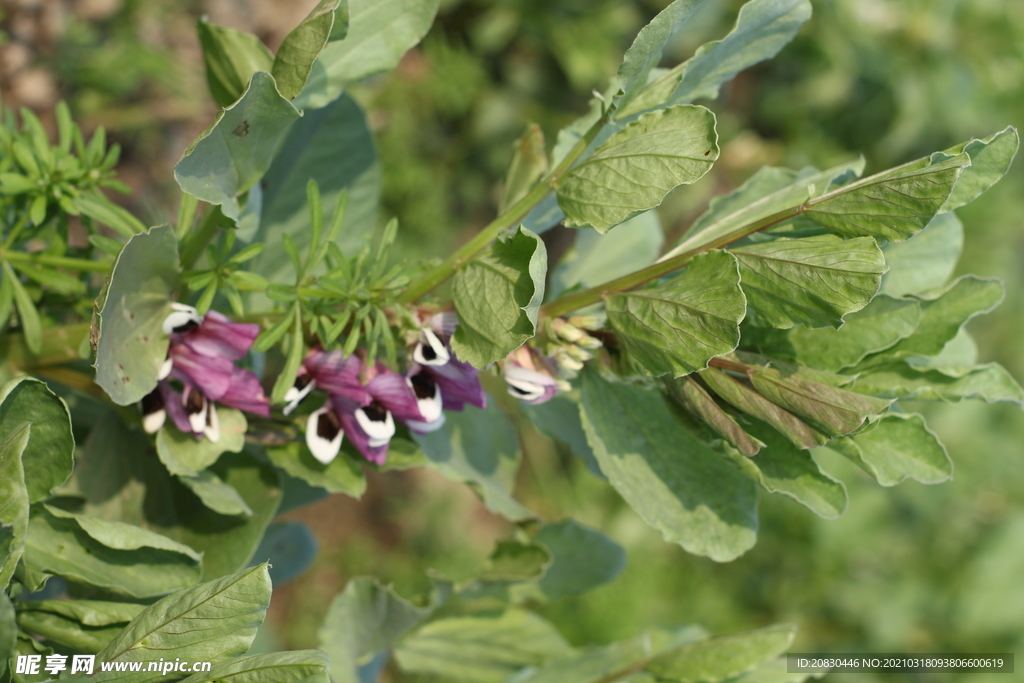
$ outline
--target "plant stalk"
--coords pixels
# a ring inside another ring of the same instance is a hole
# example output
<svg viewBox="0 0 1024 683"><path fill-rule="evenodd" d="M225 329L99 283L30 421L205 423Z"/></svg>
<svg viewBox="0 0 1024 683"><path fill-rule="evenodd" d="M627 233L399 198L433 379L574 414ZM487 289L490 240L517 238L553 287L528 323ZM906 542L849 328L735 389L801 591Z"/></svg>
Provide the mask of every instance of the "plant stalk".
<svg viewBox="0 0 1024 683"><path fill-rule="evenodd" d="M98 272L108 272L113 265L113 261L101 261L68 257L64 257L41 254L33 254L15 251L10 252L0 251L0 259L6 260L12 263L29 264L36 264L81 271Z"/></svg>
<svg viewBox="0 0 1024 683"><path fill-rule="evenodd" d="M491 243L505 229L510 228L520 221L553 190L558 181L573 165L597 136L608 121L609 114L605 113L574 146L562 161L525 196L504 213L482 229L476 236L447 258L434 269L410 285L397 300L402 304L413 303L430 292L451 277L465 264Z"/></svg>

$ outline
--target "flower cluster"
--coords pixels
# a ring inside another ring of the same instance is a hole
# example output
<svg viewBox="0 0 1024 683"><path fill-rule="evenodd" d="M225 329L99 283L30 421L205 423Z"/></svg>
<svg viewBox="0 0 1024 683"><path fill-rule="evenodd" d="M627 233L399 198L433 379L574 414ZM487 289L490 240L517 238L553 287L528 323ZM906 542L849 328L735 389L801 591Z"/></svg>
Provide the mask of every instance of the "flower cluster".
<svg viewBox="0 0 1024 683"><path fill-rule="evenodd" d="M157 388L142 400L143 426L147 432L153 433L161 429L168 414L179 430L217 442L220 434L215 402L265 417L269 416L269 402L255 373L237 366L234 362L245 356L260 332L259 324L236 323L214 310L201 317L193 307L175 303L172 312L163 322L163 331L170 336L168 355L159 372ZM181 391L173 388L169 380L177 380L183 387Z"/></svg>

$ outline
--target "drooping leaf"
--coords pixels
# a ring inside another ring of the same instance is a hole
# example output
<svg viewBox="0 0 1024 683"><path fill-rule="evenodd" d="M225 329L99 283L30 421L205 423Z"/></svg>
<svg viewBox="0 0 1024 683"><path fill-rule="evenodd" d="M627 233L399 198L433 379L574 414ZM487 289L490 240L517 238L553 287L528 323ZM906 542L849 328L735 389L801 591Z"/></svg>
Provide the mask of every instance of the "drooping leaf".
<svg viewBox="0 0 1024 683"><path fill-rule="evenodd" d="M144 661L177 658L218 663L245 653L249 648L264 617L270 601L271 585L266 564L177 592L162 599L144 610L109 644L98 654L97 659L106 662ZM111 680L132 683L162 679L160 672L112 672L98 672L95 678L99 682Z"/></svg>
<svg viewBox="0 0 1024 683"><path fill-rule="evenodd" d="M511 494L521 457L513 424L509 418L490 400L485 411L467 405L462 412L447 412L445 426L435 432L413 436L431 462L429 466L454 480L467 482L478 492L489 509L511 520L526 519L535 516L514 499Z"/></svg>
<svg viewBox="0 0 1024 683"><path fill-rule="evenodd" d="M30 441L31 423L24 423L16 427L7 427L0 434L0 558L0 594L4 594L23 552L29 517L29 497L25 485L22 455Z"/></svg>
<svg viewBox="0 0 1024 683"><path fill-rule="evenodd" d="M922 293L945 285L953 271L960 256L964 240L963 225L953 212L939 214L919 233L906 241L886 244L883 248L886 264L890 268L883 277L880 292L894 297Z"/></svg>
<svg viewBox="0 0 1024 683"><path fill-rule="evenodd" d="M673 36L688 19L696 8L701 4L702 0L674 0L640 31L627 51L619 68L615 83L619 92L613 94L619 107L625 107L647 83L649 74L661 61L663 50Z"/></svg>
<svg viewBox="0 0 1024 683"><path fill-rule="evenodd" d="M156 447L159 458L172 474L196 478L203 470L215 463L223 452L237 453L243 449L248 421L240 410L215 405L220 428L220 437L215 443L207 438L196 439L192 433L184 433L179 430L168 420L157 434Z"/></svg>
<svg viewBox="0 0 1024 683"><path fill-rule="evenodd" d="M942 208L957 182L962 169L970 164L970 158L965 153L928 166L915 162L860 180L809 201L803 215L844 237L869 236L890 241L902 241L916 234L927 225Z"/></svg>
<svg viewBox="0 0 1024 683"><path fill-rule="evenodd" d="M686 410L727 441L743 455L749 457L755 455L765 444L748 434L742 426L718 404L694 378L684 377L670 385L670 393Z"/></svg>
<svg viewBox="0 0 1024 683"><path fill-rule="evenodd" d="M314 63L305 87L295 100L295 105L300 108L321 108L336 100L349 84L374 74L394 68L405 53L419 42L431 26L438 9L439 0L394 0L390 2L380 2L376 0L349 0L347 7L348 29L343 39L337 39L333 36Z"/></svg>
<svg viewBox="0 0 1024 683"><path fill-rule="evenodd" d="M271 461L275 465L294 477L298 477L313 486L322 487L332 493L342 493L356 498L361 497L366 488L366 480L363 471L351 458L341 455L325 465L314 458L305 445L294 441L287 444L268 448L267 453Z"/></svg>
<svg viewBox="0 0 1024 683"><path fill-rule="evenodd" d="M797 447L804 449L825 444L829 438L802 420L766 398L747 385L719 370L712 368L699 372L700 377L716 395L737 409L764 421L781 433Z"/></svg>
<svg viewBox="0 0 1024 683"><path fill-rule="evenodd" d="M526 195L548 170L548 162L545 148L543 130L538 124L530 123L523 135L513 146L513 156L503 186L498 212L502 214Z"/></svg>
<svg viewBox="0 0 1024 683"><path fill-rule="evenodd" d="M404 634L418 624L430 614L432 609L417 607L394 593L390 588L382 587L372 577L359 577L349 581L344 590L334 598L318 633L320 647L331 657L330 674L334 683L360 683L357 670L361 662L373 654L387 649Z"/></svg>
<svg viewBox="0 0 1024 683"><path fill-rule="evenodd" d="M613 294L606 298L606 308L609 319L632 358L650 374L680 376L705 368L709 359L732 351L739 342L739 323L746 313L746 303L740 287L740 278L736 260L729 252L715 250L693 258L685 270L668 283L657 287Z"/></svg>
<svg viewBox="0 0 1024 683"><path fill-rule="evenodd" d="M659 677L683 683L697 683L722 681L784 654L792 642L795 634L795 627L790 625L778 625L752 631L715 637L684 645L659 655L647 663L644 668Z"/></svg>
<svg viewBox="0 0 1024 683"><path fill-rule="evenodd" d="M799 239L784 238L737 248L729 251L738 259L743 290L749 306L755 311L759 323L779 328L790 328L797 323L812 327L841 326L846 314L862 309L875 295L886 267L882 252L872 238L864 237L845 240L829 234Z"/></svg>
<svg viewBox="0 0 1024 683"><path fill-rule="evenodd" d="M880 419L873 427L862 433L832 441L828 447L841 453L874 477L882 486L894 486L909 477L926 484L939 483L951 478L953 466L944 446L927 426L922 416L891 413Z"/></svg>
<svg viewBox="0 0 1024 683"><path fill-rule="evenodd" d="M303 21L284 38L275 56L271 72L283 97L289 100L295 99L305 85L315 60L327 44L328 38L332 32L336 12L342 0L320 0Z"/></svg>
<svg viewBox="0 0 1024 683"><path fill-rule="evenodd" d="M970 157L971 165L963 171L952 193L942 208L943 212L951 211L971 202L995 184L1008 170L1016 154L1019 144L1019 135L1014 127L1010 126L1005 129L985 139L973 139L944 151L941 156L949 156L965 153Z"/></svg>
<svg viewBox="0 0 1024 683"><path fill-rule="evenodd" d="M565 214L567 226L592 226L602 233L642 212L659 205L668 192L680 185L694 183L709 170L719 154L714 114L705 108L691 105L680 105L643 115L612 135L589 156L562 177L556 186L559 205Z"/></svg>
<svg viewBox="0 0 1024 683"><path fill-rule="evenodd" d="M130 619L109 625L91 626L85 625L74 619L57 612L20 609L18 615L18 625L23 631L45 639L50 642L59 644L79 652L94 654L104 648L124 627Z"/></svg>
<svg viewBox="0 0 1024 683"><path fill-rule="evenodd" d="M306 186L312 178L320 190L322 211L325 216L333 215L343 194L347 199L343 223L336 242L346 252L356 251L361 245L364 236L375 227L380 188L380 171L374 142L363 111L352 97L343 96L326 108L308 112L291 127L263 180L262 210L258 230L238 236L243 240L271 245L251 262L251 269L270 280L280 282L290 275L291 267L287 252L273 246L280 244L284 235L290 235L301 253L308 248L310 237L310 216L306 198Z"/></svg>
<svg viewBox="0 0 1024 683"><path fill-rule="evenodd" d="M180 268L175 231L169 226L159 226L131 238L118 257L113 269L107 295L100 314L96 356L96 381L118 405L128 405L139 401L156 387L160 368L167 356L169 340L162 330L163 321L171 311L171 293L178 287Z"/></svg>
<svg viewBox="0 0 1024 683"><path fill-rule="evenodd" d="M626 221L613 230L603 235L595 231L581 231L575 235L573 247L559 262L552 272L550 289L547 294L549 300L555 298L563 291L576 285L589 288L631 273L652 264L657 258L664 240L661 224L655 211L648 211Z"/></svg>
<svg viewBox="0 0 1024 683"><path fill-rule="evenodd" d="M482 369L503 358L534 336L540 306L543 301L547 260L545 245L536 234L521 227L504 239L500 239L467 264L456 274L453 285L453 299L459 318L459 324L452 338L452 347L459 359Z"/></svg>
<svg viewBox="0 0 1024 683"><path fill-rule="evenodd" d="M538 583L538 587L545 597L551 600L570 595L579 595L617 578L625 568L626 556L624 549L617 543L598 531L583 525L570 518L561 522L544 525L534 540L547 547L552 556L551 564Z"/></svg>
<svg viewBox="0 0 1024 683"><path fill-rule="evenodd" d="M273 78L265 72L259 71L253 74L244 94L237 102L222 111L211 126L192 143L175 167L175 178L183 191L211 204L220 206L225 216L237 222L241 211L238 198L262 178L270 166L279 141L294 121L301 115L290 102L279 93Z"/></svg>
<svg viewBox="0 0 1024 683"><path fill-rule="evenodd" d="M259 546L255 552L252 564L266 562L270 563L270 576L275 585L280 585L298 576L311 566L318 552L318 544L310 528L301 522L283 522L270 524Z"/></svg>
<svg viewBox="0 0 1024 683"><path fill-rule="evenodd" d="M572 650L551 624L531 612L513 608L494 616L453 617L430 622L402 640L395 649L394 656L400 668L407 673L441 676L447 681L472 683L503 683L508 677L524 667L541 665L556 657L568 654Z"/></svg>
<svg viewBox="0 0 1024 683"><path fill-rule="evenodd" d="M74 205L77 210L92 219L109 227L127 238L146 231L146 226L127 210L113 203L101 195L97 192L81 192L74 200Z"/></svg>
<svg viewBox="0 0 1024 683"><path fill-rule="evenodd" d="M31 611L55 613L86 626L98 627L129 623L141 612L145 609L145 605L134 603L91 600L59 599L52 600L24 601L19 603L19 612Z"/></svg>
<svg viewBox="0 0 1024 683"><path fill-rule="evenodd" d="M1002 300L1004 293L1002 283L997 279L984 278L968 275L960 278L941 291L919 298L921 311L920 322L913 333L879 354L868 357L858 368L870 368L913 355L928 356L940 353L945 345L957 335L963 326L973 317L993 310Z"/></svg>
<svg viewBox="0 0 1024 683"><path fill-rule="evenodd" d="M860 427L868 417L883 412L892 401L865 396L852 391L807 379L799 375L771 368L764 368L748 373L753 386L759 393L772 402L805 419L830 436L846 435Z"/></svg>
<svg viewBox="0 0 1024 683"><path fill-rule="evenodd" d="M191 549L157 533L134 526L65 512L49 506L34 513L29 523L23 560L28 568L65 577L70 581L89 584L117 594L140 598L160 595L192 585L202 576L201 557Z"/></svg>
<svg viewBox="0 0 1024 683"><path fill-rule="evenodd" d="M845 511L848 500L846 489L842 483L822 471L808 450L798 448L777 431L758 421L752 421L745 425L746 429L766 445L754 457L742 459L738 464L741 470L753 478L767 491L784 495L804 505L816 514L826 519L836 519Z"/></svg>
<svg viewBox="0 0 1024 683"><path fill-rule="evenodd" d="M811 16L811 3L807 0L752 0L741 7L735 27L724 39L703 44L690 59L664 73L644 88L635 99L616 115L621 118L653 108L689 103L699 98L716 98L721 85L730 80L739 72L759 62L775 56L793 37L797 31Z"/></svg>
<svg viewBox="0 0 1024 683"><path fill-rule="evenodd" d="M330 663L328 656L320 650L296 650L285 652L277 652L257 654L228 661L212 667L209 672L196 673L184 679L183 683L329 683L330 679L327 670Z"/></svg>
<svg viewBox="0 0 1024 683"><path fill-rule="evenodd" d="M647 521L661 531L667 540L679 543L689 552L723 562L734 559L752 546L757 535L756 490L754 484L682 427L675 419L659 394L634 386L607 382L592 370L583 374L581 416L588 440L600 464L601 470L624 499Z"/></svg>
<svg viewBox="0 0 1024 683"><path fill-rule="evenodd" d="M887 398L892 398L956 402L966 399L975 398L991 403L1000 402L1012 402L1024 407L1024 390L1005 368L996 363L992 363L963 369L963 374L951 375L937 370L923 371L915 369L902 362L896 362L873 369L859 376L849 388L862 393Z"/></svg>
<svg viewBox="0 0 1024 683"><path fill-rule="evenodd" d="M178 475L179 480L199 498L204 506L221 515L243 515L250 516L254 513L238 492L233 488L225 483L215 474L207 469L194 475Z"/></svg>
<svg viewBox="0 0 1024 683"><path fill-rule="evenodd" d="M213 98L220 107L225 108L235 103L244 93L252 75L257 71L270 72L275 58L270 50L253 34L212 24L206 17L201 17L197 24L199 40L202 47L207 83Z"/></svg>
<svg viewBox="0 0 1024 683"><path fill-rule="evenodd" d="M855 365L870 354L886 350L913 334L920 322L921 312L917 301L878 295L863 309L848 316L844 325L838 330L831 328L816 329L798 328L760 346L765 353L786 360L795 361L812 367L835 371Z"/></svg>
<svg viewBox="0 0 1024 683"><path fill-rule="evenodd" d="M26 422L32 423L31 436L21 457L24 474L24 484L28 493L29 503L35 503L49 497L52 490L66 482L71 475L74 464L73 456L75 447L68 408L64 401L48 389L47 384L29 377L19 377L0 387L0 441Z"/></svg>

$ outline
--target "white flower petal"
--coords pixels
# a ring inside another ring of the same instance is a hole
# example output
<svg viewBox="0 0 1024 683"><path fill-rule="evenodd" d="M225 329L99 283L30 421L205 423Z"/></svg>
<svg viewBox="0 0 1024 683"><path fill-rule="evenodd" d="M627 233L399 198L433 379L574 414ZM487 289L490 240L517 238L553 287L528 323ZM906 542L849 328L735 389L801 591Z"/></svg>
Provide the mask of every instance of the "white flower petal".
<svg viewBox="0 0 1024 683"><path fill-rule="evenodd" d="M316 386L315 380L310 380L304 387L300 388L296 386L290 387L285 394L284 399L287 403L283 410L284 415L290 415L298 405Z"/></svg>
<svg viewBox="0 0 1024 683"><path fill-rule="evenodd" d="M142 420L143 426L145 432L151 434L155 433L161 429L166 419L166 409L160 409L156 411L143 416Z"/></svg>
<svg viewBox="0 0 1024 683"><path fill-rule="evenodd" d="M170 334L175 330L191 322L197 324L201 323L203 319L193 307L174 302L172 305L172 312L165 319L162 325L162 329L165 334Z"/></svg>
<svg viewBox="0 0 1024 683"><path fill-rule="evenodd" d="M446 423L446 417L442 412L438 418L430 422L423 422L408 420L404 422L412 431L421 434L429 433L439 429Z"/></svg>
<svg viewBox="0 0 1024 683"><path fill-rule="evenodd" d="M337 418L330 407L323 407L310 414L306 424L306 443L314 457L323 464L328 464L334 460L340 450L344 435Z"/></svg>
<svg viewBox="0 0 1024 683"><path fill-rule="evenodd" d="M366 413L364 408L360 408L355 411L355 417L359 425L369 438L368 444L372 447L379 447L387 444L395 432L395 426L391 411L385 411L384 420L373 420Z"/></svg>
<svg viewBox="0 0 1024 683"><path fill-rule="evenodd" d="M428 328L423 328L422 334L425 341L417 343L413 353L413 357L414 361L421 365L426 365L441 366L447 364L450 359L450 355L447 349L434 332Z"/></svg>
<svg viewBox="0 0 1024 683"><path fill-rule="evenodd" d="M206 424L204 428L203 432L207 439L213 443L217 443L220 437L219 422L219 417L215 406L211 403L207 402L208 407Z"/></svg>
<svg viewBox="0 0 1024 683"><path fill-rule="evenodd" d="M170 374L173 367L173 363L171 358L167 358L161 366L160 370L159 368L157 379L160 380L166 379Z"/></svg>

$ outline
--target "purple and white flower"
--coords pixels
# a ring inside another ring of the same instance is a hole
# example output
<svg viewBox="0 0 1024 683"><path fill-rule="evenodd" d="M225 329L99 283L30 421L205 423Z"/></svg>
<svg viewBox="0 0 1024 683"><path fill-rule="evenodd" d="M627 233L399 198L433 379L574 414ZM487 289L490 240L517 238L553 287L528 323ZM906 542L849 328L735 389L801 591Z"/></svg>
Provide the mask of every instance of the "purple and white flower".
<svg viewBox="0 0 1024 683"><path fill-rule="evenodd" d="M168 414L180 430L217 442L220 434L215 402L265 417L269 417L269 402L255 374L235 365L235 361L245 356L261 330L258 324L236 323L214 310L201 317L192 307L174 303L172 313L164 320L163 329L170 336L169 355L159 371L157 388L143 399L143 425L146 431L152 433L161 429ZM170 383L173 378L183 385L182 391L175 390Z"/></svg>
<svg viewBox="0 0 1024 683"><path fill-rule="evenodd" d="M551 399L558 390L558 383L542 357L530 347L524 345L509 355L503 363L502 372L509 394L529 404L541 404Z"/></svg>

